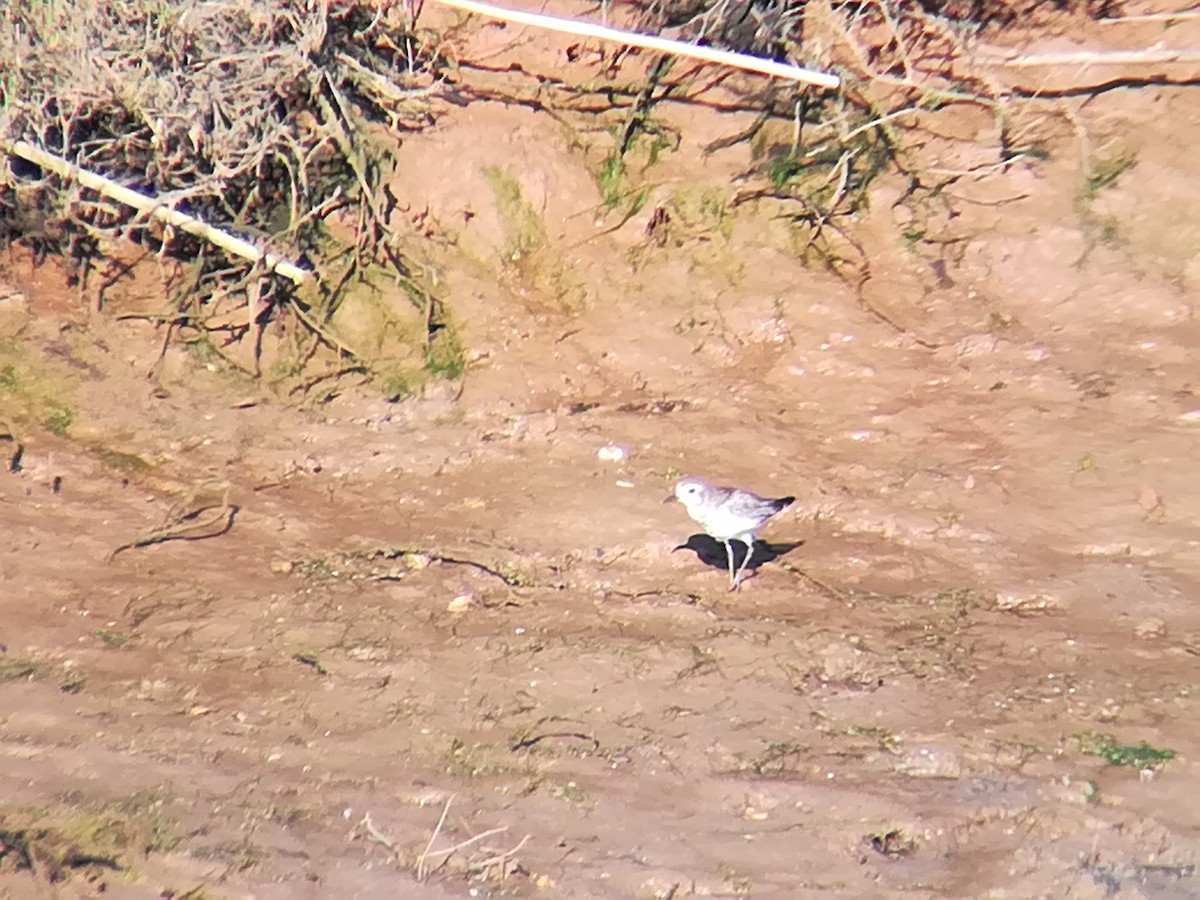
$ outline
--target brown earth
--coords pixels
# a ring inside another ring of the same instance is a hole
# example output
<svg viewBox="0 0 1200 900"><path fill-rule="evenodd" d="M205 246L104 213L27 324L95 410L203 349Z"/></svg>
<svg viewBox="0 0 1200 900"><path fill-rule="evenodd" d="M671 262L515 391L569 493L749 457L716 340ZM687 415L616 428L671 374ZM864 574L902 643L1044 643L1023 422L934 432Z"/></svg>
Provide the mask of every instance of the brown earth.
<svg viewBox="0 0 1200 900"><path fill-rule="evenodd" d="M661 111L684 139L642 174L651 201L625 224L602 211L594 175L612 136L576 131L520 103L448 104L437 127L404 140L394 190L431 236L426 252L467 352L466 376L395 404L350 383L301 403L184 348L121 312L157 309L153 276L129 280L102 314L90 313L53 263L35 269L22 248L9 248L0 296L0 414L14 471L0 475L0 895L78 897L685 897L1198 897L1200 484L1197 480L1200 204L1195 88L1143 87L1069 100L1099 159L1126 160L1112 182L1088 190L1074 139L1060 138L1049 159L954 182L915 240L900 184L880 183L854 227L872 259L864 294L797 259L797 236L775 207L730 206L734 177L752 163L746 143L704 158L699 147L746 127L754 114L679 103ZM724 574L673 548L693 530L680 508L660 503L682 471L798 499L763 536L805 542L729 594ZM566 40L481 26L472 40L476 58L562 74ZM233 525L217 536L114 550L204 507L192 537L219 532L234 505ZM1098 24L1078 38L1120 44L1163 39L1161 24L1116 36ZM939 120L946 132L974 135L986 126L954 107ZM644 232L658 206L673 223L663 247ZM1165 33L1179 47L1200 44L1200 28L1190 23ZM1143 744L1177 754L1164 763L1132 751ZM597 457L610 442L628 451L621 462Z"/></svg>

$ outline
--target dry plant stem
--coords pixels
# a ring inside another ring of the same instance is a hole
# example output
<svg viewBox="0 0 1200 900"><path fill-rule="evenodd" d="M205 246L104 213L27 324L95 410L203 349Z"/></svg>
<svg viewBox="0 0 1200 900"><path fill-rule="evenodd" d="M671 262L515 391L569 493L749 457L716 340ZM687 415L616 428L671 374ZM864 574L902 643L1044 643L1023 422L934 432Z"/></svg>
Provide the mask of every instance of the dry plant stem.
<svg viewBox="0 0 1200 900"><path fill-rule="evenodd" d="M848 24L827 7L822 12L833 38L851 53L866 83L874 83L917 90L927 97L941 100L971 102L990 108L996 107L997 103L993 98L963 91L941 88L913 80L907 77L891 76L875 69L868 58L870 54L868 49L861 46L854 36Z"/></svg>
<svg viewBox="0 0 1200 900"><path fill-rule="evenodd" d="M141 548L174 540L194 541L222 536L230 531L240 507L233 504L224 503L217 506L204 507L178 516L168 525L117 547L108 556L109 561L125 550ZM204 520L185 523L212 509L217 511L211 516Z"/></svg>
<svg viewBox="0 0 1200 900"><path fill-rule="evenodd" d="M982 65L999 66L1013 68L1065 65L1107 65L1189 63L1200 61L1200 50L1189 49L1179 50L1161 49L1102 51L1076 51L1072 52L1024 55L1013 52L1005 53L994 48L982 48L985 52L990 51L992 55L978 56L975 61Z"/></svg>
<svg viewBox="0 0 1200 900"><path fill-rule="evenodd" d="M837 89L841 83L839 76L814 71L742 54L705 47L574 20L512 10L470 0L434 0L441 4L484 16L584 37L590 37L618 42L625 45L699 59L776 77L785 78L829 89Z"/></svg>
<svg viewBox="0 0 1200 900"><path fill-rule="evenodd" d="M502 867L501 875L503 879L507 874L506 867L509 860L531 839L531 835L527 834L522 838L518 844L511 849L503 852L473 865L469 868L473 872L483 872L495 865L500 864Z"/></svg>
<svg viewBox="0 0 1200 900"><path fill-rule="evenodd" d="M67 161L23 141L0 141L0 149L51 171L65 179L77 181L81 185L116 200L164 223L207 241L234 255L259 263L297 284L310 280L313 274L269 251L262 251L249 242L207 224L192 216L164 206L160 201L123 186L104 177L82 169Z"/></svg>
<svg viewBox="0 0 1200 900"><path fill-rule="evenodd" d="M369 837L387 848L395 856L396 854L395 841L390 838L377 829L372 820L369 812L367 812L354 831L361 829L366 832Z"/></svg>
<svg viewBox="0 0 1200 900"><path fill-rule="evenodd" d="M455 795L451 794L447 799L437 824L424 850L418 859L416 865L416 877L418 881L423 881L428 873L425 866L426 860L444 824Z"/></svg>
<svg viewBox="0 0 1200 900"><path fill-rule="evenodd" d="M508 826L500 826L473 836L461 842L450 847L429 851L421 856L423 860L430 856L434 856L449 855L473 845L489 837L499 834L507 832ZM426 869L426 875L430 871Z"/></svg>

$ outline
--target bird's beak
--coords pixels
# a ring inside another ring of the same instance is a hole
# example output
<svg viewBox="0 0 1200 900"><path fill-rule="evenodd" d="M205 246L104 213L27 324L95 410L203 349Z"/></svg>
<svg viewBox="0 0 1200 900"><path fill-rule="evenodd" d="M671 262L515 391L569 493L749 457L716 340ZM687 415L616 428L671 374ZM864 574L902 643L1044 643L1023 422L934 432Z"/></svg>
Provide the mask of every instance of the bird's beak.
<svg viewBox="0 0 1200 900"><path fill-rule="evenodd" d="M676 501L678 498L673 493L665 498L662 502L664 505L671 502Z"/></svg>

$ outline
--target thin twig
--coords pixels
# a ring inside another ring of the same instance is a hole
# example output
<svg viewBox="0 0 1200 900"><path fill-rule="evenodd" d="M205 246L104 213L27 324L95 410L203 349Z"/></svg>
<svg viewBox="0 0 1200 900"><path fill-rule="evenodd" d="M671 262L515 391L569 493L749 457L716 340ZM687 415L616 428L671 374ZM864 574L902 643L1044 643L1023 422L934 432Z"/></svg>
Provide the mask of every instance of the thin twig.
<svg viewBox="0 0 1200 900"><path fill-rule="evenodd" d="M594 752L599 752L601 745L600 741L592 735L579 732L557 732L540 734L524 738L511 745L509 749L514 752L532 747L544 740L553 739L576 739L592 743Z"/></svg>
<svg viewBox="0 0 1200 900"><path fill-rule="evenodd" d="M439 856L445 854L452 854L494 835L507 832L508 826L501 826L481 833L476 835L450 847L430 851L422 857L431 856Z"/></svg>
<svg viewBox="0 0 1200 900"><path fill-rule="evenodd" d="M396 846L395 841L377 829L372 820L369 811L368 811L358 825L355 830L356 831L360 829L364 830L370 838L383 845L396 856Z"/></svg>
<svg viewBox="0 0 1200 900"><path fill-rule="evenodd" d="M226 503L201 507L178 516L168 525L119 546L109 554L109 561L124 550L141 548L174 540L191 541L203 540L224 535L231 529L239 509L237 505ZM216 514L203 521L193 521L201 514L213 509L217 510Z"/></svg>
<svg viewBox="0 0 1200 900"><path fill-rule="evenodd" d="M483 872L497 864L505 865L511 857L517 853L531 838L531 835L527 834L512 849L503 852L480 862L472 864L469 870L473 872ZM506 874L502 869L502 876Z"/></svg>
<svg viewBox="0 0 1200 900"><path fill-rule="evenodd" d="M1020 54L1015 51L1005 53L995 48L982 48L993 54L975 57L978 64L1016 68L1066 65L1114 65L1180 63L1192 63L1200 61L1200 50L1190 49L1173 50L1160 48L1153 48L1145 50L1081 51L1039 54Z"/></svg>
<svg viewBox="0 0 1200 900"><path fill-rule="evenodd" d="M424 850L417 860L416 867L416 876L419 881L423 881L427 874L425 867L425 862L444 824L455 795L451 794L447 799L444 805L441 815L435 828Z"/></svg>

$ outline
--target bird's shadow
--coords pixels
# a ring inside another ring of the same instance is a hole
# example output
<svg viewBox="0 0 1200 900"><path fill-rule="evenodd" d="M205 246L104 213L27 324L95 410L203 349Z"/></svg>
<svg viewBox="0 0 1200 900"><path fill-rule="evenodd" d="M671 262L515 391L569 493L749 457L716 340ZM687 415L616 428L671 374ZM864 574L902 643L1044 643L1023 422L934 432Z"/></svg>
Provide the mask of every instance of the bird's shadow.
<svg viewBox="0 0 1200 900"><path fill-rule="evenodd" d="M675 550L692 550L702 563L711 567L728 571L729 563L725 543L707 534L692 534L684 544L679 545ZM782 556L803 545L804 541L773 543L755 539L750 560L746 566L746 570L755 570L767 563L775 561ZM732 550L735 568L740 568L746 559L747 545L742 541L734 539L729 542Z"/></svg>

